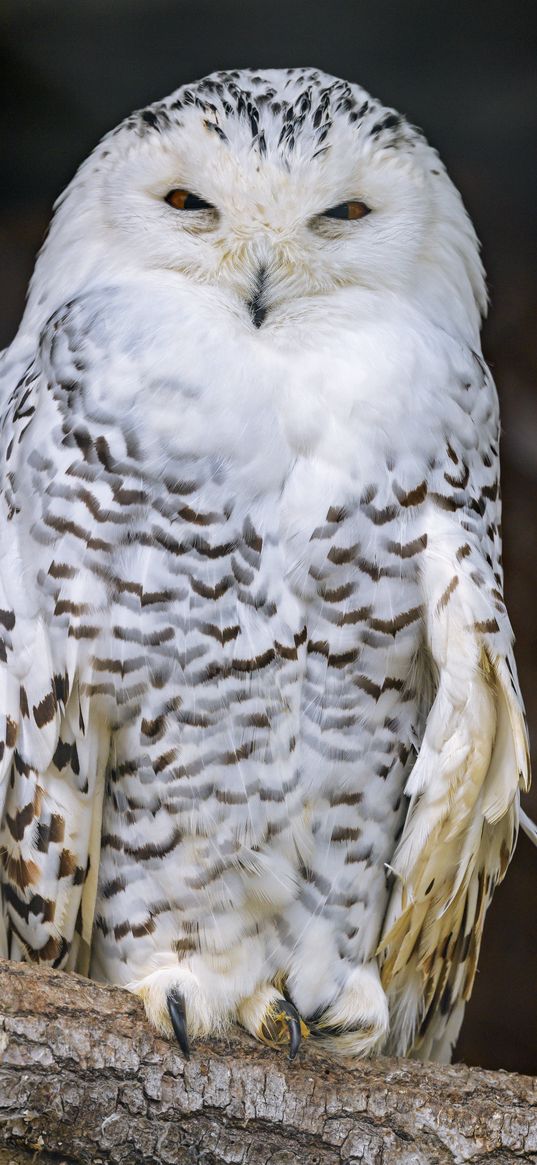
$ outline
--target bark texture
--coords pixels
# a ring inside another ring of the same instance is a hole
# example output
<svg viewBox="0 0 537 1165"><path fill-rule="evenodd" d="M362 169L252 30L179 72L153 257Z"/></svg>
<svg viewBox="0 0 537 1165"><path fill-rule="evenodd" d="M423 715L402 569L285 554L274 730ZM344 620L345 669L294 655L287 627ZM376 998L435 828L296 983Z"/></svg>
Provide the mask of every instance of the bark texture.
<svg viewBox="0 0 537 1165"><path fill-rule="evenodd" d="M537 1162L537 1079L498 1072L385 1059L357 1063L331 1060L308 1042L293 1063L235 1031L228 1039L196 1044L190 1063L185 1063L175 1044L158 1038L148 1026L140 1002L120 989L98 985L76 976L0 961L0 1146L0 1165L89 1162L106 1165L318 1165L441 1165L456 1162L502 1165L512 1162Z"/></svg>

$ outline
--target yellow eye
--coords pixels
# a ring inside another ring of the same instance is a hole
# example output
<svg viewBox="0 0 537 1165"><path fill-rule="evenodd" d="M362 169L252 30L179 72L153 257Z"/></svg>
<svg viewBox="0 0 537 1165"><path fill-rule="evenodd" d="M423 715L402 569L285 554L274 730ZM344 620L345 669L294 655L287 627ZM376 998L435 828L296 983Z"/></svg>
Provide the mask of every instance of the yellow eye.
<svg viewBox="0 0 537 1165"><path fill-rule="evenodd" d="M185 190L177 189L173 189L165 196L165 201L172 207L177 210L197 210L214 209L213 206L195 194Z"/></svg>
<svg viewBox="0 0 537 1165"><path fill-rule="evenodd" d="M371 208L366 205L363 201L355 200L347 201L336 206L328 209L324 212L322 217L327 217L346 220L355 220L363 218L371 212Z"/></svg>

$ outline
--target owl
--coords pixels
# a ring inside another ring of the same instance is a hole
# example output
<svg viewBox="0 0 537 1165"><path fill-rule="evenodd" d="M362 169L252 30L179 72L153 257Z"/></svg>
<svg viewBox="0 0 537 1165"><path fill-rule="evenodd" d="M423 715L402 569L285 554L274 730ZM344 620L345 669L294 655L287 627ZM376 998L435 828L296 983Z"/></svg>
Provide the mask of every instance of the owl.
<svg viewBox="0 0 537 1165"><path fill-rule="evenodd" d="M486 909L512 855L519 822L519 787L528 783L527 738L502 590L497 398L478 340L487 295L476 236L456 190L423 134L357 86L312 69L220 71L129 117L97 146L60 199L33 276L23 321L1 364L0 621L0 868L2 891L1 949L8 958L73 969L140 995L151 1022L189 1055L190 1041L238 1023L263 1042L294 1054L306 1036L333 1052L359 1057L380 1051L448 1060L473 985Z"/></svg>

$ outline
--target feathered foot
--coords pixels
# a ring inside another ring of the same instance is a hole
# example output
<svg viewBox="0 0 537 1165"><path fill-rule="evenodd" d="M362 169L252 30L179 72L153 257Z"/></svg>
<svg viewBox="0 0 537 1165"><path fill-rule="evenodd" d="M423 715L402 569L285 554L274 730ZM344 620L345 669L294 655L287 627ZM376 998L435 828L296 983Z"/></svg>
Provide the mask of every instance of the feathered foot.
<svg viewBox="0 0 537 1165"><path fill-rule="evenodd" d="M230 998L231 992L211 990L211 984L204 983L202 979L185 965L157 970L139 980L128 985L128 989L142 998L148 1018L155 1028L166 1037L175 1037L186 1059L190 1058L190 1039L215 1034L222 1034L234 1019L234 1001ZM225 989L225 978L220 981Z"/></svg>
<svg viewBox="0 0 537 1165"><path fill-rule="evenodd" d="M324 1047L335 1054L364 1057L379 1049L386 1037L389 1027L389 1016L387 1000L381 984L376 964L372 963L365 966L355 968L350 974L345 986L328 1008L308 1018L311 1035L323 1043Z"/></svg>

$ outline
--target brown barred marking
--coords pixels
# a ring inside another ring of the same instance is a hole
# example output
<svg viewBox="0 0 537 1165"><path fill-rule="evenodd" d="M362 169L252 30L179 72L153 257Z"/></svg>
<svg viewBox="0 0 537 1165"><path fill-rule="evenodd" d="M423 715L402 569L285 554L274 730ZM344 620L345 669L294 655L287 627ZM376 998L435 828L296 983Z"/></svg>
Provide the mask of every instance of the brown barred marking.
<svg viewBox="0 0 537 1165"><path fill-rule="evenodd" d="M218 583L213 586L208 585L193 576L190 579L190 585L193 591L201 597L207 599L215 601L222 597L233 585L233 579L230 575L226 575ZM244 579L237 580L244 582ZM245 581L252 581L251 577L250 579Z"/></svg>
<svg viewBox="0 0 537 1165"><path fill-rule="evenodd" d="M92 550L108 552L112 552L114 548L113 544L105 540L93 537L87 539L88 550Z"/></svg>
<svg viewBox="0 0 537 1165"><path fill-rule="evenodd" d="M471 549L470 544L466 543L457 550L456 557L458 561L462 561L464 558L468 557L471 553Z"/></svg>
<svg viewBox="0 0 537 1165"><path fill-rule="evenodd" d="M387 565L383 566L378 563L369 561L361 557L357 561L358 569L363 573L368 575L374 582L378 582L382 578L401 578L401 568L397 565Z"/></svg>
<svg viewBox="0 0 537 1165"><path fill-rule="evenodd" d="M370 504L363 507L362 512L376 525L384 525L393 521L397 518L398 514L397 506L389 505L381 509L377 508Z"/></svg>
<svg viewBox="0 0 537 1165"><path fill-rule="evenodd" d="M275 640L274 647L277 655L282 658L290 660L296 660L298 657L298 651L296 646L284 645Z"/></svg>
<svg viewBox="0 0 537 1165"><path fill-rule="evenodd" d="M70 614L76 617L80 617L91 611L91 606L87 603L75 603L69 600L62 599L57 602L54 609L54 615L59 616L66 614Z"/></svg>
<svg viewBox="0 0 537 1165"><path fill-rule="evenodd" d="M124 666L123 661L106 658L102 659L93 655L91 662L95 672L106 672L114 674L123 674L124 670ZM132 665L129 669L132 670Z"/></svg>
<svg viewBox="0 0 537 1165"><path fill-rule="evenodd" d="M200 540L196 544L195 548L199 555L210 559L214 559L227 556L233 552L237 547L235 542L225 543L213 546L204 541Z"/></svg>
<svg viewBox="0 0 537 1165"><path fill-rule="evenodd" d="M371 605L368 606L338 614L337 621L337 626L354 625L369 619L372 609Z"/></svg>
<svg viewBox="0 0 537 1165"><path fill-rule="evenodd" d="M143 636L143 642L145 646L150 646L157 647L175 640L175 631L173 627L167 626L158 631Z"/></svg>
<svg viewBox="0 0 537 1165"><path fill-rule="evenodd" d="M155 773L160 773L170 766L177 758L177 749L171 749L161 754L153 763L153 769Z"/></svg>
<svg viewBox="0 0 537 1165"><path fill-rule="evenodd" d="M411 507L418 506L423 503L427 496L428 488L428 483L424 480L410 491L405 491L395 482L393 488L397 499L402 506L406 508Z"/></svg>
<svg viewBox="0 0 537 1165"><path fill-rule="evenodd" d="M150 739L160 737L166 726L166 715L162 714L151 720L144 718L141 722L141 731L143 735Z"/></svg>
<svg viewBox="0 0 537 1165"><path fill-rule="evenodd" d="M18 730L17 722L12 719L8 714L6 719L5 742L8 748L13 748L17 740Z"/></svg>
<svg viewBox="0 0 537 1165"><path fill-rule="evenodd" d="M252 550L259 554L261 553L263 546L263 539L259 536L249 518L246 520L243 527L243 535L246 545Z"/></svg>
<svg viewBox="0 0 537 1165"><path fill-rule="evenodd" d="M332 832L331 838L334 843L339 843L349 841L356 841L360 838L362 831L360 828L344 827L337 827ZM348 905L354 905L353 900L352 899Z"/></svg>
<svg viewBox="0 0 537 1165"><path fill-rule="evenodd" d="M19 854L13 855L8 853L6 847L0 847L0 861L6 872L8 878L12 880L20 890L27 890L28 886L36 884L39 880L41 875L41 870L38 864L34 861L30 859L26 860Z"/></svg>
<svg viewBox="0 0 537 1165"><path fill-rule="evenodd" d="M91 533L79 525L58 515L49 514L44 517L44 524L57 533L61 535L69 534L87 544L91 538ZM111 543L109 548L112 549Z"/></svg>
<svg viewBox="0 0 537 1165"><path fill-rule="evenodd" d="M213 624L204 623L200 625L199 629L201 633L216 639L219 643L224 644L237 638L240 632L240 626L236 625L229 627L221 628Z"/></svg>
<svg viewBox="0 0 537 1165"><path fill-rule="evenodd" d="M110 683L88 683L83 685L83 691L88 697L107 696L113 698L116 690L113 683L109 682Z"/></svg>
<svg viewBox="0 0 537 1165"><path fill-rule="evenodd" d="M329 802L331 807L336 807L342 805L351 806L355 806L361 803L363 799L363 793L358 791L357 792L348 791L344 792L331 792L329 796Z"/></svg>
<svg viewBox="0 0 537 1165"><path fill-rule="evenodd" d="M353 581L333 589L331 589L320 586L318 589L319 596L326 602L331 603L338 603L349 597L355 592L356 585Z"/></svg>
<svg viewBox="0 0 537 1165"><path fill-rule="evenodd" d="M69 849L62 849L59 859L58 872L58 876L60 879L64 877L71 877L77 868L76 856Z"/></svg>
<svg viewBox="0 0 537 1165"><path fill-rule="evenodd" d="M243 805L247 803L248 798L246 792L238 792L234 793L229 790L223 790L217 788L214 794L215 798L220 804L235 805Z"/></svg>
<svg viewBox="0 0 537 1165"><path fill-rule="evenodd" d="M231 560L232 569L235 580L243 586L250 586L254 580L255 576L254 571L249 567L243 563L240 563L234 555Z"/></svg>
<svg viewBox="0 0 537 1165"><path fill-rule="evenodd" d="M464 464L462 473L458 478L444 472L444 478L449 485L456 489L465 489L468 483L470 474L469 467Z"/></svg>
<svg viewBox="0 0 537 1165"><path fill-rule="evenodd" d="M71 625L68 632L68 636L77 640L84 639L89 639L89 640L98 638L100 634L100 628L88 625L83 625L76 627Z"/></svg>
<svg viewBox="0 0 537 1165"><path fill-rule="evenodd" d="M349 547L332 547L327 556L327 559L336 565L340 565L352 562L359 550L359 544L357 543Z"/></svg>
<svg viewBox="0 0 537 1165"><path fill-rule="evenodd" d="M187 954L198 950L198 945L197 941L189 937L185 937L173 940L172 945L172 950L179 956Z"/></svg>
<svg viewBox="0 0 537 1165"><path fill-rule="evenodd" d="M55 692L51 690L43 699L39 704L33 706L33 714L35 722L39 728L43 727L54 719L57 711L57 704Z"/></svg>
<svg viewBox="0 0 537 1165"><path fill-rule="evenodd" d="M109 524L124 525L132 522L132 515L129 513L123 513L108 509L104 509L89 491L84 488L79 488L75 493L75 497L83 503L96 521L100 524Z"/></svg>
<svg viewBox="0 0 537 1165"><path fill-rule="evenodd" d="M459 576L454 575L438 601L436 605L436 614L439 615L446 607L452 595L458 586L459 584Z"/></svg>
<svg viewBox="0 0 537 1165"><path fill-rule="evenodd" d="M343 506L338 507L330 507L326 515L326 521L330 523L342 523L348 516L348 510Z"/></svg>
<svg viewBox="0 0 537 1165"><path fill-rule="evenodd" d="M246 760L258 749L258 743L255 741L250 741L233 750L224 753L217 756L217 762L226 766L237 764L244 760Z"/></svg>
<svg viewBox="0 0 537 1165"><path fill-rule="evenodd" d="M207 716L191 711L179 711L177 714L177 723L179 723L201 728L209 727L211 724L211 719ZM154 738L156 739L160 739L160 733Z"/></svg>
<svg viewBox="0 0 537 1165"><path fill-rule="evenodd" d="M59 771L62 771L71 760L72 745L69 743L64 743L60 737L55 752L52 759L54 764Z"/></svg>
<svg viewBox="0 0 537 1165"><path fill-rule="evenodd" d="M284 789L265 789L261 788L259 792L259 798L262 803L281 803L285 802L286 795Z"/></svg>
<svg viewBox="0 0 537 1165"><path fill-rule="evenodd" d="M191 524L202 526L208 526L216 523L220 523L225 519L222 514L215 512L202 513L194 510L190 506L185 506L178 510L179 516L185 521Z"/></svg>
<svg viewBox="0 0 537 1165"><path fill-rule="evenodd" d="M454 512L458 509L464 507L464 501L458 502L452 498L436 492L429 492L429 499L439 508L450 512Z"/></svg>
<svg viewBox="0 0 537 1165"><path fill-rule="evenodd" d="M32 824L35 814L35 806L33 800L25 805L13 817L6 813L5 818L6 823L12 836L15 841L21 841L28 826Z"/></svg>
<svg viewBox="0 0 537 1165"><path fill-rule="evenodd" d="M374 500L378 493L378 485L374 483L369 483L362 492L359 501L360 507L365 507L371 503Z"/></svg>
<svg viewBox="0 0 537 1165"><path fill-rule="evenodd" d="M104 884L101 890L102 895L105 899L109 900L117 894L123 892L126 888L127 883L124 877L118 875L114 880Z"/></svg>
<svg viewBox="0 0 537 1165"><path fill-rule="evenodd" d="M127 594L135 595L141 602L143 594L143 589L142 584L135 583L121 578L117 576L113 576L109 578L110 584L118 595ZM107 577L107 571L104 572L104 577ZM94 573L100 573L98 570Z"/></svg>
<svg viewBox="0 0 537 1165"><path fill-rule="evenodd" d="M389 620L371 618L369 622L372 629L378 631L394 635L401 630L410 625L422 617L424 608L420 605Z"/></svg>
<svg viewBox="0 0 537 1165"><path fill-rule="evenodd" d="M53 561L50 566L48 572L53 578L72 579L76 577L76 569L64 563L57 563Z"/></svg>
<svg viewBox="0 0 537 1165"><path fill-rule="evenodd" d="M26 902L22 900L13 886L6 882L3 889L5 899L9 902L21 919L28 923L31 916L35 917L40 916L43 922L51 922L54 920L55 908L55 904L52 900L46 899L40 894L32 894Z"/></svg>
<svg viewBox="0 0 537 1165"><path fill-rule="evenodd" d="M164 484L167 491L173 496L183 496L191 494L197 491L199 487L198 482L191 480L178 480L176 481L168 477L169 478L164 478Z"/></svg>
<svg viewBox="0 0 537 1165"><path fill-rule="evenodd" d="M176 595L170 590L164 590L159 592L150 592L142 591L141 602L141 606L144 607L159 604L170 603Z"/></svg>
<svg viewBox="0 0 537 1165"><path fill-rule="evenodd" d="M156 924L153 918L149 917L144 923L131 925L132 934L134 938L138 938L150 935L156 930Z"/></svg>
<svg viewBox="0 0 537 1165"><path fill-rule="evenodd" d="M114 499L119 505L132 506L143 506L147 504L148 500L146 492L142 490L132 489L126 489L121 485L112 481L111 486Z"/></svg>
<svg viewBox="0 0 537 1165"><path fill-rule="evenodd" d="M488 619L490 620L476 621L473 625L476 631L482 634L495 633L499 631L499 625L496 619Z"/></svg>
<svg viewBox="0 0 537 1165"><path fill-rule="evenodd" d="M328 666L336 668L342 668L356 661L359 656L359 649L354 649L340 653L331 653L328 641L316 641L308 640L307 650L309 654L318 654L324 656L327 660Z"/></svg>
<svg viewBox="0 0 537 1165"><path fill-rule="evenodd" d="M45 944L40 950L35 952L29 949L27 953L32 961L47 962L51 962L53 967L58 968L67 955L69 948L65 938L50 936Z"/></svg>
<svg viewBox="0 0 537 1165"><path fill-rule="evenodd" d="M264 669L272 662L276 654L274 648L270 648L253 659L233 659L231 666L233 671L242 672L251 672Z"/></svg>
<svg viewBox="0 0 537 1165"><path fill-rule="evenodd" d="M271 722L267 713L255 713L253 712L237 716L237 723L243 728L270 728Z"/></svg>
<svg viewBox="0 0 537 1165"><path fill-rule="evenodd" d="M115 835L104 834L102 838L102 846L121 852L133 858L138 862L144 862L156 858L162 858L176 849L182 838L183 834L181 829L176 827L167 843L155 844L145 843L138 846L131 845L123 839Z"/></svg>
<svg viewBox="0 0 537 1165"><path fill-rule="evenodd" d="M391 553L395 554L404 559L412 557L422 552L427 546L427 533L416 538L405 544L394 541L388 541L385 548Z"/></svg>
<svg viewBox="0 0 537 1165"><path fill-rule="evenodd" d="M65 823L63 818L58 814L52 814L49 822L37 821L36 849L40 852L47 853L49 849L50 844L62 844L65 836Z"/></svg>
<svg viewBox="0 0 537 1165"><path fill-rule="evenodd" d="M375 683L365 675L359 675L354 675L352 681L354 686L357 687L371 697L376 701L379 699L382 692L382 689L380 685Z"/></svg>

